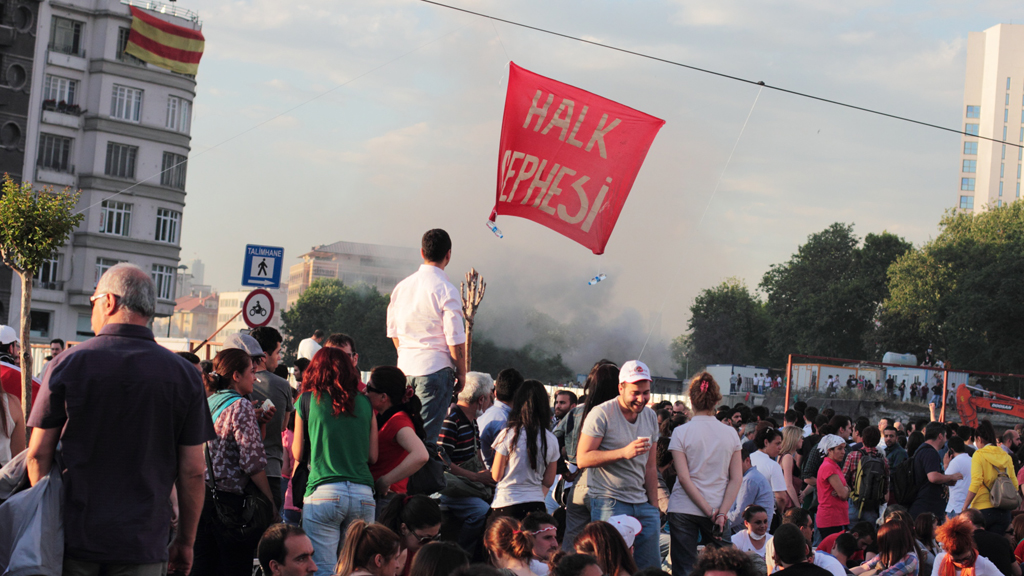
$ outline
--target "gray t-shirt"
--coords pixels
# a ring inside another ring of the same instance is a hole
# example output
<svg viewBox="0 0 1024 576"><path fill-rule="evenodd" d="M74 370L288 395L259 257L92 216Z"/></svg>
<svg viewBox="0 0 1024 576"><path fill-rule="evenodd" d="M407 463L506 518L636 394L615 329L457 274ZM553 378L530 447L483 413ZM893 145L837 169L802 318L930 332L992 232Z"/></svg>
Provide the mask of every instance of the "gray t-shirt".
<svg viewBox="0 0 1024 576"><path fill-rule="evenodd" d="M645 407L634 423L628 422L621 412L618 396L592 409L583 426L581 434L595 438L602 438L599 449L603 451L617 450L626 446L641 436L650 436L651 450L646 454L630 459L624 459L609 463L600 467L588 469L588 491L591 498L612 498L621 502L635 504L643 503L648 501L645 485L645 473L648 457L651 457L658 439L657 417L652 409Z"/></svg>
<svg viewBox="0 0 1024 576"><path fill-rule="evenodd" d="M266 474L270 477L280 477L283 464L282 430L286 421L288 412L293 411L292 389L286 380L268 371L260 371L255 375L254 388L251 395L252 399L261 402L269 398L276 408L275 416L266 424L266 435L263 442L267 459Z"/></svg>

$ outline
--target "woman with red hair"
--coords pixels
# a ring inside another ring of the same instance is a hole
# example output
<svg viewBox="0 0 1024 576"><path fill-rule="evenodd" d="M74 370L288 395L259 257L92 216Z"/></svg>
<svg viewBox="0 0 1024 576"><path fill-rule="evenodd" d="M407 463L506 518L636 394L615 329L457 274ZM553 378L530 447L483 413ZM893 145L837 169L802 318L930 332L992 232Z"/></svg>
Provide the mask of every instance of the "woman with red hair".
<svg viewBox="0 0 1024 576"><path fill-rule="evenodd" d="M992 562L978 554L973 534L975 528L971 520L963 515L959 515L949 520L936 529L936 539L945 550L936 557L933 572L933 576L1001 576L1000 572Z"/></svg>
<svg viewBox="0 0 1024 576"><path fill-rule="evenodd" d="M302 525L314 548L313 559L318 568L317 576L328 575L338 559L343 535L350 524L357 519L372 523L375 517L374 482L370 468L378 456L377 425L369 399L357 391L359 379L349 356L338 348L324 348L317 352L303 376L302 395L296 403L295 433L292 448L296 462L300 459L305 436L308 432L310 444L309 474L304 501ZM308 394L308 413L303 414L302 403Z"/></svg>

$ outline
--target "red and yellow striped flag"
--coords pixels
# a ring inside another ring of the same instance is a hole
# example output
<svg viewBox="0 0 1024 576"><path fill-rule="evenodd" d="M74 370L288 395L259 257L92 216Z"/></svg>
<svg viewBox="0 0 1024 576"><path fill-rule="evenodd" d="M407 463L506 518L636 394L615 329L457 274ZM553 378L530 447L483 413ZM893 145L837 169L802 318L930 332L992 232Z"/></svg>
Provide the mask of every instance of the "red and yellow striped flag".
<svg viewBox="0 0 1024 576"><path fill-rule="evenodd" d="M195 75L204 49L204 37L200 31L172 24L147 13L137 7L130 7L133 19L125 52L154 65L178 73Z"/></svg>

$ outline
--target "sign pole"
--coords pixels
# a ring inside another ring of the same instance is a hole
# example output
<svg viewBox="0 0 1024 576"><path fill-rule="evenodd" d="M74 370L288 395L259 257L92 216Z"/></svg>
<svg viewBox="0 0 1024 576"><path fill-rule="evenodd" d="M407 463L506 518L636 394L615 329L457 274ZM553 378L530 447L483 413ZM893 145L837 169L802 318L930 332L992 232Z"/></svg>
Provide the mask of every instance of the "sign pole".
<svg viewBox="0 0 1024 576"><path fill-rule="evenodd" d="M790 403L791 387L792 356L790 353L787 360L787 367L786 388L784 406L784 411L788 411Z"/></svg>
<svg viewBox="0 0 1024 576"><path fill-rule="evenodd" d="M213 333L199 344L194 347L191 351L194 355L204 345L211 340L230 323L236 319L242 312L242 310L240 310L222 325Z"/></svg>

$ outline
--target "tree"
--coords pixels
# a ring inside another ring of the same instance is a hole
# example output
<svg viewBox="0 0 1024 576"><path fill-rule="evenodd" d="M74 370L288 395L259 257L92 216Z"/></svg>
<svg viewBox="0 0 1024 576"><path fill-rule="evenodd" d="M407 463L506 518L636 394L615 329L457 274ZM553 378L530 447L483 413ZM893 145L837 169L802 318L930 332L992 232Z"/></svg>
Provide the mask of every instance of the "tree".
<svg viewBox="0 0 1024 576"><path fill-rule="evenodd" d="M1024 305L1021 282L1024 277L1024 204L1015 202L1006 206L975 214L950 211L940 220L940 234L920 249L904 254L889 270L889 296L883 304L878 335L881 345L908 346L899 351L923 352L927 344L934 344L935 355L956 368L1018 373L1024 370Z"/></svg>
<svg viewBox="0 0 1024 576"><path fill-rule="evenodd" d="M669 349L670 357L680 368L674 371L676 378L686 381L689 378L690 374L694 374L705 367L696 362L691 365L690 359L693 357L692 335L686 334L682 334L675 338L670 342Z"/></svg>
<svg viewBox="0 0 1024 576"><path fill-rule="evenodd" d="M353 287L347 286L342 281L331 279L315 280L293 306L282 315L282 330L286 337L285 346L289 351L288 359L293 359L300 340L320 329L329 334L339 332L347 334L355 340L362 367L366 369L379 365L396 365L397 354L392 341L386 334L386 312L389 301L388 296L380 294L375 287L359 284Z"/></svg>
<svg viewBox="0 0 1024 576"><path fill-rule="evenodd" d="M769 331L769 319L763 303L753 295L739 279L731 278L716 287L703 290L695 299L690 309L691 315L688 324L690 334L687 342L673 343L673 354L682 353L684 344L688 344L688 359L695 365L722 364L764 364L768 361L767 350Z"/></svg>
<svg viewBox="0 0 1024 576"><path fill-rule="evenodd" d="M473 351L477 370L496 376L502 369L513 368L517 370L526 378L531 378L546 382L552 382L562 380L572 376L573 372L563 363L561 354L547 356L532 345L528 344L518 349L497 346L493 341L483 337L478 337L473 344Z"/></svg>
<svg viewBox="0 0 1024 576"><path fill-rule="evenodd" d="M780 362L790 353L859 359L865 352L865 335L872 331L879 307L887 295L887 283L884 271L901 255L911 249L912 245L901 238L886 232L878 235L868 234L861 248L851 225L836 223L810 237L786 263L773 265L763 278L760 287L767 295L767 310L771 320L769 349L773 361Z"/></svg>
<svg viewBox="0 0 1024 576"><path fill-rule="evenodd" d="M81 194L72 192L68 189L55 194L49 187L36 192L29 183L17 184L5 173L3 177L0 205L0 257L21 279L21 302L20 327L22 387L22 408L27 419L30 415L32 398L31 393L32 362L30 340L30 318L32 291L32 280L40 266L65 244L71 233L85 216L72 213Z"/></svg>

